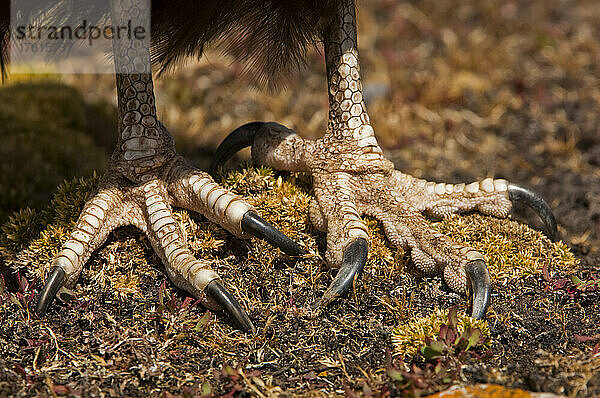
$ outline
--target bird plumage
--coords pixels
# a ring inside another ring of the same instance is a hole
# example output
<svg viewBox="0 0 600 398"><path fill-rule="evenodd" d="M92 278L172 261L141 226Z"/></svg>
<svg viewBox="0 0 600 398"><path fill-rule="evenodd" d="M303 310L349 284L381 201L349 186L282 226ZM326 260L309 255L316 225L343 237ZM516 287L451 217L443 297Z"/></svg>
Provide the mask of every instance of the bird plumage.
<svg viewBox="0 0 600 398"><path fill-rule="evenodd" d="M252 79L262 84L277 85L283 77L303 64L307 50L312 47L321 39L323 31L339 6L340 0L201 0L180 0L176 1L152 0L152 61L162 71L168 70L186 57L200 57L206 47L211 46L230 54L243 63L246 71ZM42 0L30 1L31 6L26 6L26 0L22 0L23 9L54 10L46 17L62 21L71 18L76 21L90 18L87 4L75 4L61 0ZM3 67L7 64L10 15L10 0L0 0L0 45L2 49L0 63ZM93 15L103 15L97 12Z"/></svg>

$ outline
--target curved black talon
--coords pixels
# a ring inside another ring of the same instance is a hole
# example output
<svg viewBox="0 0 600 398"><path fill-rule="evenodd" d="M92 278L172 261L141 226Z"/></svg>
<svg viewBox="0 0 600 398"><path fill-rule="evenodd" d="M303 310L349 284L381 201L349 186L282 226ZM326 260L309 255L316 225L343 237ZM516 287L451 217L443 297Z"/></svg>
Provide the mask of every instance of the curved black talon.
<svg viewBox="0 0 600 398"><path fill-rule="evenodd" d="M243 125L237 128L226 137L216 150L208 172L214 176L214 173L218 167L222 165L231 157L240 150L253 144L257 131L267 123L265 122L252 122Z"/></svg>
<svg viewBox="0 0 600 398"><path fill-rule="evenodd" d="M476 319L483 319L485 315L490 302L491 288L491 283L489 274L485 262L482 260L476 260L468 263L465 269L468 279L471 283L472 295L472 303L471 316Z"/></svg>
<svg viewBox="0 0 600 398"><path fill-rule="evenodd" d="M45 316L49 307L65 280L65 271L59 267L54 267L51 271L39 295L35 310L36 315L40 318Z"/></svg>
<svg viewBox="0 0 600 398"><path fill-rule="evenodd" d="M552 211L549 206L544 200L544 199L535 193L523 187L509 183L508 188L509 199L514 202L519 201L525 204L531 208L537 213L544 223L546 227L548 235L551 240L555 240L557 235L557 224Z"/></svg>
<svg viewBox="0 0 600 398"><path fill-rule="evenodd" d="M349 245L344 252L343 262L341 267L333 281L317 305L321 307L325 307L333 301L347 292L353 285L355 279L360 278L367 259L368 249L367 241L363 238L359 238Z"/></svg>
<svg viewBox="0 0 600 398"><path fill-rule="evenodd" d="M243 231L266 241L272 245L279 248L288 255L295 256L301 256L305 254L305 252L299 245L254 212L249 210L243 217L241 223L241 227Z"/></svg>
<svg viewBox="0 0 600 398"><path fill-rule="evenodd" d="M219 280L214 280L209 283L205 289L205 293L219 305L221 309L229 315L237 327L242 331L255 333L256 330L247 314L235 298L223 285Z"/></svg>

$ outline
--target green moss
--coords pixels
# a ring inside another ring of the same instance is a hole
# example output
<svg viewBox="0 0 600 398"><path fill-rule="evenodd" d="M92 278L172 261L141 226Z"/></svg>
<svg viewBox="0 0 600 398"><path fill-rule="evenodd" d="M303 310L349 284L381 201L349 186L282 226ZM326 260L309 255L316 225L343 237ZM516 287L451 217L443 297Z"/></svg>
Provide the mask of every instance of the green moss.
<svg viewBox="0 0 600 398"><path fill-rule="evenodd" d="M0 254L7 265L17 270L21 269L23 265L27 264L26 270L30 277L45 275L49 262L67 239L70 231L73 227L87 199L91 197L99 183L99 178L95 173L89 178L75 178L70 181L65 181L59 185L54 197L46 208L40 211L27 208L16 212L1 226L0 243Z"/></svg>
<svg viewBox="0 0 600 398"><path fill-rule="evenodd" d="M448 311L437 308L432 313L427 316L414 319L395 327L392 332L391 338L394 349L394 354L405 359L410 359L420 352L421 348L425 346L427 338L432 338L438 334L442 324L448 324ZM490 333L487 322L475 319L459 312L457 315L458 321L456 328L460 336L467 328L479 328L484 336L489 339Z"/></svg>
<svg viewBox="0 0 600 398"><path fill-rule="evenodd" d="M48 208L44 213L45 222L56 224L70 228L74 227L75 222L83 208L87 200L91 198L97 187L101 179L95 171L90 178L74 178L69 181L65 181L60 184Z"/></svg>
<svg viewBox="0 0 600 398"><path fill-rule="evenodd" d="M485 216L478 214L453 215L433 224L436 229L450 237L453 241L468 244L485 255L492 280L501 283L508 279L521 278L531 275L540 274L544 265L567 272L572 272L579 263L563 241L553 242L542 233L516 221Z"/></svg>
<svg viewBox="0 0 600 398"><path fill-rule="evenodd" d="M6 253L15 253L23 249L32 239L38 235L42 226L42 217L39 211L30 208L26 208L16 212L10 216L7 222L2 226L0 236L0 249Z"/></svg>
<svg viewBox="0 0 600 398"><path fill-rule="evenodd" d="M544 263L567 270L575 269L578 262L563 242L550 242L543 234L517 222L473 214L464 216L451 216L440 222L432 223L433 227L446 234L454 241L469 244L487 256L490 272L495 282L540 273ZM15 259L17 252L25 250L34 256L30 260L41 271L40 264L48 261L67 237L67 233L73 226L86 200L93 194L100 179L95 175L90 178L81 178L63 182L48 207L42 211L27 209L15 213L3 226L0 244L4 258ZM238 193L247 197L265 219L314 253L318 253L321 235L312 227L308 215L309 193L294 182L300 177L293 175L284 177L267 168L247 167L239 171L232 171L222 176L222 182ZM226 231L198 216L181 209L176 215L188 237L192 249L201 256L217 259L226 252L225 246L228 235ZM367 267L373 274L390 275L406 262L403 250L393 247L386 239L381 224L375 219L365 218L371 239L371 247ZM263 242L256 242L254 254L268 264L278 256Z"/></svg>

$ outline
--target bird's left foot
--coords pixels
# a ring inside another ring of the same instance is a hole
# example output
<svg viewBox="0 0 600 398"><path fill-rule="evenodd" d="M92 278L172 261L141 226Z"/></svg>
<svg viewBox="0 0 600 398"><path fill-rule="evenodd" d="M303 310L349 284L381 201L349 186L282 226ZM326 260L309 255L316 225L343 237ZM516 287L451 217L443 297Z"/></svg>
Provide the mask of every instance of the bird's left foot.
<svg viewBox="0 0 600 398"><path fill-rule="evenodd" d="M408 175L394 169L393 164L383 156L369 125L364 125L354 131L355 139L336 140L333 133L314 141L303 139L292 131L278 124L257 122L240 127L221 144L214 158L214 168L242 147L251 145L253 162L282 170L311 172L314 180L314 197L310 204L310 218L316 228L327 233L326 261L341 268L319 303L324 307L349 290L355 279L359 277L367 259L368 243L367 227L360 216L369 215L381 221L388 239L395 245L409 251L416 268L427 274L441 274L449 287L460 293L472 292L472 317L484 318L490 299L490 280L483 254L468 246L453 242L446 236L432 229L422 213L438 218L455 213L474 211L497 217L508 217L513 201L520 200L533 207L544 221L551 237L556 233L556 222L548 206L540 197L525 189L502 180L489 178L468 184L448 184L431 182Z"/></svg>

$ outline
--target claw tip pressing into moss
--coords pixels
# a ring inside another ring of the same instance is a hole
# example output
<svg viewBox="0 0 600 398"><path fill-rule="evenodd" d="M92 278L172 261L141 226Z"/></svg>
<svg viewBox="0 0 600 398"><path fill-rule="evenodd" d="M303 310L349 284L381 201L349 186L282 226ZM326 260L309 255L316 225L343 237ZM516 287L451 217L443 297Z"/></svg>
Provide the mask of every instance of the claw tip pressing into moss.
<svg viewBox="0 0 600 398"><path fill-rule="evenodd" d="M50 273L41 291L35 308L35 312L38 317L41 318L45 316L50 306L64 282L65 276L65 271L59 267L54 267Z"/></svg>
<svg viewBox="0 0 600 398"><path fill-rule="evenodd" d="M321 299L318 304L321 307L325 307L339 297L345 294L353 285L356 279L361 277L363 269L367 261L368 247L367 240L360 238L350 244L345 250L342 265L336 276Z"/></svg>

